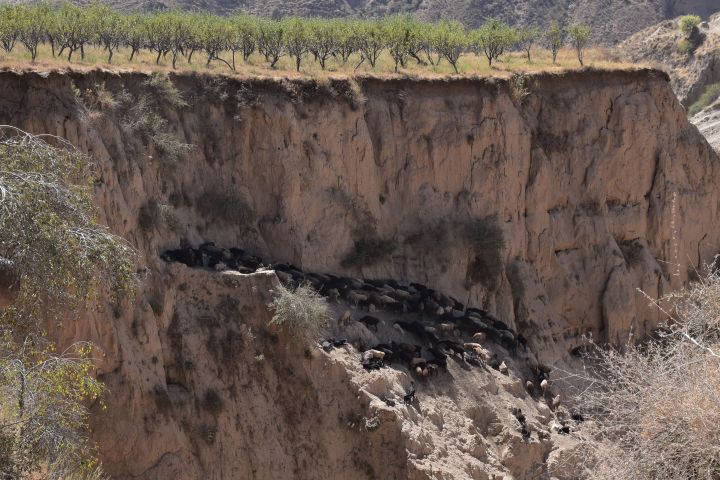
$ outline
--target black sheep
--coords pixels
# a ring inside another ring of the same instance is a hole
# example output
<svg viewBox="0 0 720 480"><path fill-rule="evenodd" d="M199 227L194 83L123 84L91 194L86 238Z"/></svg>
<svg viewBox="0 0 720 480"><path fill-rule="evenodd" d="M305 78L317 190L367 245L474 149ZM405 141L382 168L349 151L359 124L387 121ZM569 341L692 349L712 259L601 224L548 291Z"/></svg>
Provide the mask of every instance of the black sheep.
<svg viewBox="0 0 720 480"><path fill-rule="evenodd" d="M193 267L200 266L202 259L201 253L189 247L185 248L172 250L168 250L161 255L161 259L167 262L175 262L182 263L189 267Z"/></svg>
<svg viewBox="0 0 720 480"><path fill-rule="evenodd" d="M411 386L405 394L403 398L405 404L410 404L415 398L416 392L415 383L411 381Z"/></svg>
<svg viewBox="0 0 720 480"><path fill-rule="evenodd" d="M360 322L364 324L370 329L376 332L378 331L378 327L377 326L379 322L379 319L375 317L368 315L367 315L357 320Z"/></svg>
<svg viewBox="0 0 720 480"><path fill-rule="evenodd" d="M466 351L463 346L462 346L457 342L450 340L444 340L437 343L438 347L446 349L450 351L455 355L459 355L465 361Z"/></svg>

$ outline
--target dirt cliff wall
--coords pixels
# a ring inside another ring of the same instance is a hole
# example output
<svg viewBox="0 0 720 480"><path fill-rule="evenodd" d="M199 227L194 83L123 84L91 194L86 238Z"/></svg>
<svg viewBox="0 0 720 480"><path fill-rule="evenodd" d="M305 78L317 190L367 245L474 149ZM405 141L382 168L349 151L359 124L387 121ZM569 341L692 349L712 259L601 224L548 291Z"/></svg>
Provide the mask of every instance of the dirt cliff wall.
<svg viewBox="0 0 720 480"><path fill-rule="evenodd" d="M661 319L636 288L654 298L682 284L720 249L720 232L715 226L718 213L718 157L686 118L663 73L643 70L622 72L591 71L529 77L520 82L486 79L427 80L366 78L327 80L229 79L187 75L171 77L188 105L181 105L138 73L0 73L0 122L65 137L92 156L99 168L95 191L105 222L139 249L140 287L136 304L114 308L114 318L97 315L66 328L64 338L92 337L107 353L98 372L109 386L108 413L99 414L95 427L107 469L119 478L335 478L338 471L350 478L409 476L426 477L433 465L417 466L442 447L427 447L425 432L408 438L408 429L389 421L372 434L352 426L367 414L367 401L357 399L358 384L342 365L303 351L264 331L272 274L230 278L163 263L157 255L165 249L212 240L222 246L240 246L273 261L289 261L307 270L421 282L495 314L527 337L530 349L542 362L566 361L583 333L618 342L646 332ZM467 231L480 222L498 222L505 240L497 275L475 275L478 258ZM371 264L349 266L343 262L359 242L370 239L391 252ZM510 467L503 454L477 456L493 468L457 474L489 479ZM534 449L533 461L546 461L550 446ZM222 408L216 409L210 389L220 393ZM138 125L142 111L155 119ZM528 465L512 466L518 479ZM508 385L514 399L525 396Z"/></svg>

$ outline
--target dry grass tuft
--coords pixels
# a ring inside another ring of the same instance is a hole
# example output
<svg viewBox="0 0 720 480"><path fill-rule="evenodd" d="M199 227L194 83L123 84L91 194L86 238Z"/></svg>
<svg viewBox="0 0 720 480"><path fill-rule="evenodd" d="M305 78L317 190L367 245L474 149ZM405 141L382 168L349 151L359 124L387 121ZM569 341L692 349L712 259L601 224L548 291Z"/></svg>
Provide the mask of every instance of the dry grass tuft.
<svg viewBox="0 0 720 480"><path fill-rule="evenodd" d="M283 328L295 339L306 343L319 338L327 323L328 315L328 309L327 300L309 286L302 285L293 290L279 284L274 291L274 299L268 306L274 312L270 324Z"/></svg>

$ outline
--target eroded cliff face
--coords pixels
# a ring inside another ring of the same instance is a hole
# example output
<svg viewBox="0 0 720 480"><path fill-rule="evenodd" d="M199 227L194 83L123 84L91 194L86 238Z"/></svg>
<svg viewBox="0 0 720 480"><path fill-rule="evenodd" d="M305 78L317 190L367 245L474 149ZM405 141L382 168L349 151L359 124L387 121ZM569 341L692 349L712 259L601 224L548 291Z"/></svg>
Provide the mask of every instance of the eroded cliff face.
<svg viewBox="0 0 720 480"><path fill-rule="evenodd" d="M685 116L663 73L644 70L623 72L587 72L527 77L521 87L504 80L331 80L321 83L258 78L239 80L188 75L171 77L189 105L177 106L144 83L146 75L106 73L0 73L0 121L34 132L63 136L91 155L99 167L96 194L105 222L139 249L139 285L137 300L66 326L61 338L91 338L106 352L97 372L109 387L108 410L95 416L94 430L108 471L119 478L414 478L573 477L573 472L548 466L548 459L562 456L564 438L526 442L510 426L508 407L520 401L532 422L547 424L550 411L523 390L523 377L450 371L463 389L428 387L426 411L381 407L350 346L343 354L304 349L267 330L269 291L277 280L271 272L242 275L193 270L158 259L163 250L206 241L244 248L269 260L292 262L305 270L420 282L493 313L527 338L531 356L547 364L572 361L570 352L585 334L617 342L646 333L662 319L638 289L655 298L682 284L720 249L720 231L716 227L720 174L717 156ZM480 280L472 273L479 259L463 232L475 221L496 219L506 239L498 275ZM133 124L130 109L97 94L99 88L134 104L150 99L180 155ZM342 266L355 243L366 238L394 246L391 254L370 266ZM385 373L383 389L398 392L408 381L407 374ZM379 414L381 421L371 429L362 426Z"/></svg>

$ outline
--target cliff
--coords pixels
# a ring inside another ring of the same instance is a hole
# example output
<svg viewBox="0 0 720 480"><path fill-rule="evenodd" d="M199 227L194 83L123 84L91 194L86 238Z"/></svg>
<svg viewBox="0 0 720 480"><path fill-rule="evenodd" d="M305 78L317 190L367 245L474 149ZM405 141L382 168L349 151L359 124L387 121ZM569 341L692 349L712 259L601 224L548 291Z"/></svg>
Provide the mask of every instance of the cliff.
<svg viewBox="0 0 720 480"><path fill-rule="evenodd" d="M637 288L654 298L682 285L720 250L720 232L716 228L720 174L717 155L687 119L664 74L652 70L586 71L509 79L329 79L321 81L179 75L171 77L185 101L141 73L6 72L0 73L0 122L66 138L93 157L99 174L94 188L104 221L139 250L137 299L63 326L60 339L91 338L105 351L97 373L108 384L107 412L96 411L94 429L107 470L118 478L404 478L535 478L539 475L574 478L564 452L572 452L572 439L554 434L525 441L512 425L511 407L521 407L538 431L546 429L552 415L543 401L525 391L522 362L508 377L495 371L469 371L453 365L450 376L424 386L420 408L382 405L379 391L401 393L411 378L401 370L363 372L353 346L327 353L302 348L267 328L267 305L278 278L271 272L237 275L168 264L158 257L164 250L211 241L225 247L239 246L270 261L291 262L306 271L422 283L493 314L528 339L527 362L573 364L571 351L582 343L582 334L619 343L648 332L663 319ZM505 241L496 268L478 253L471 230L492 224L500 227ZM344 261L361 245L374 245L364 263ZM368 332L349 331L347 336L358 339Z"/></svg>

